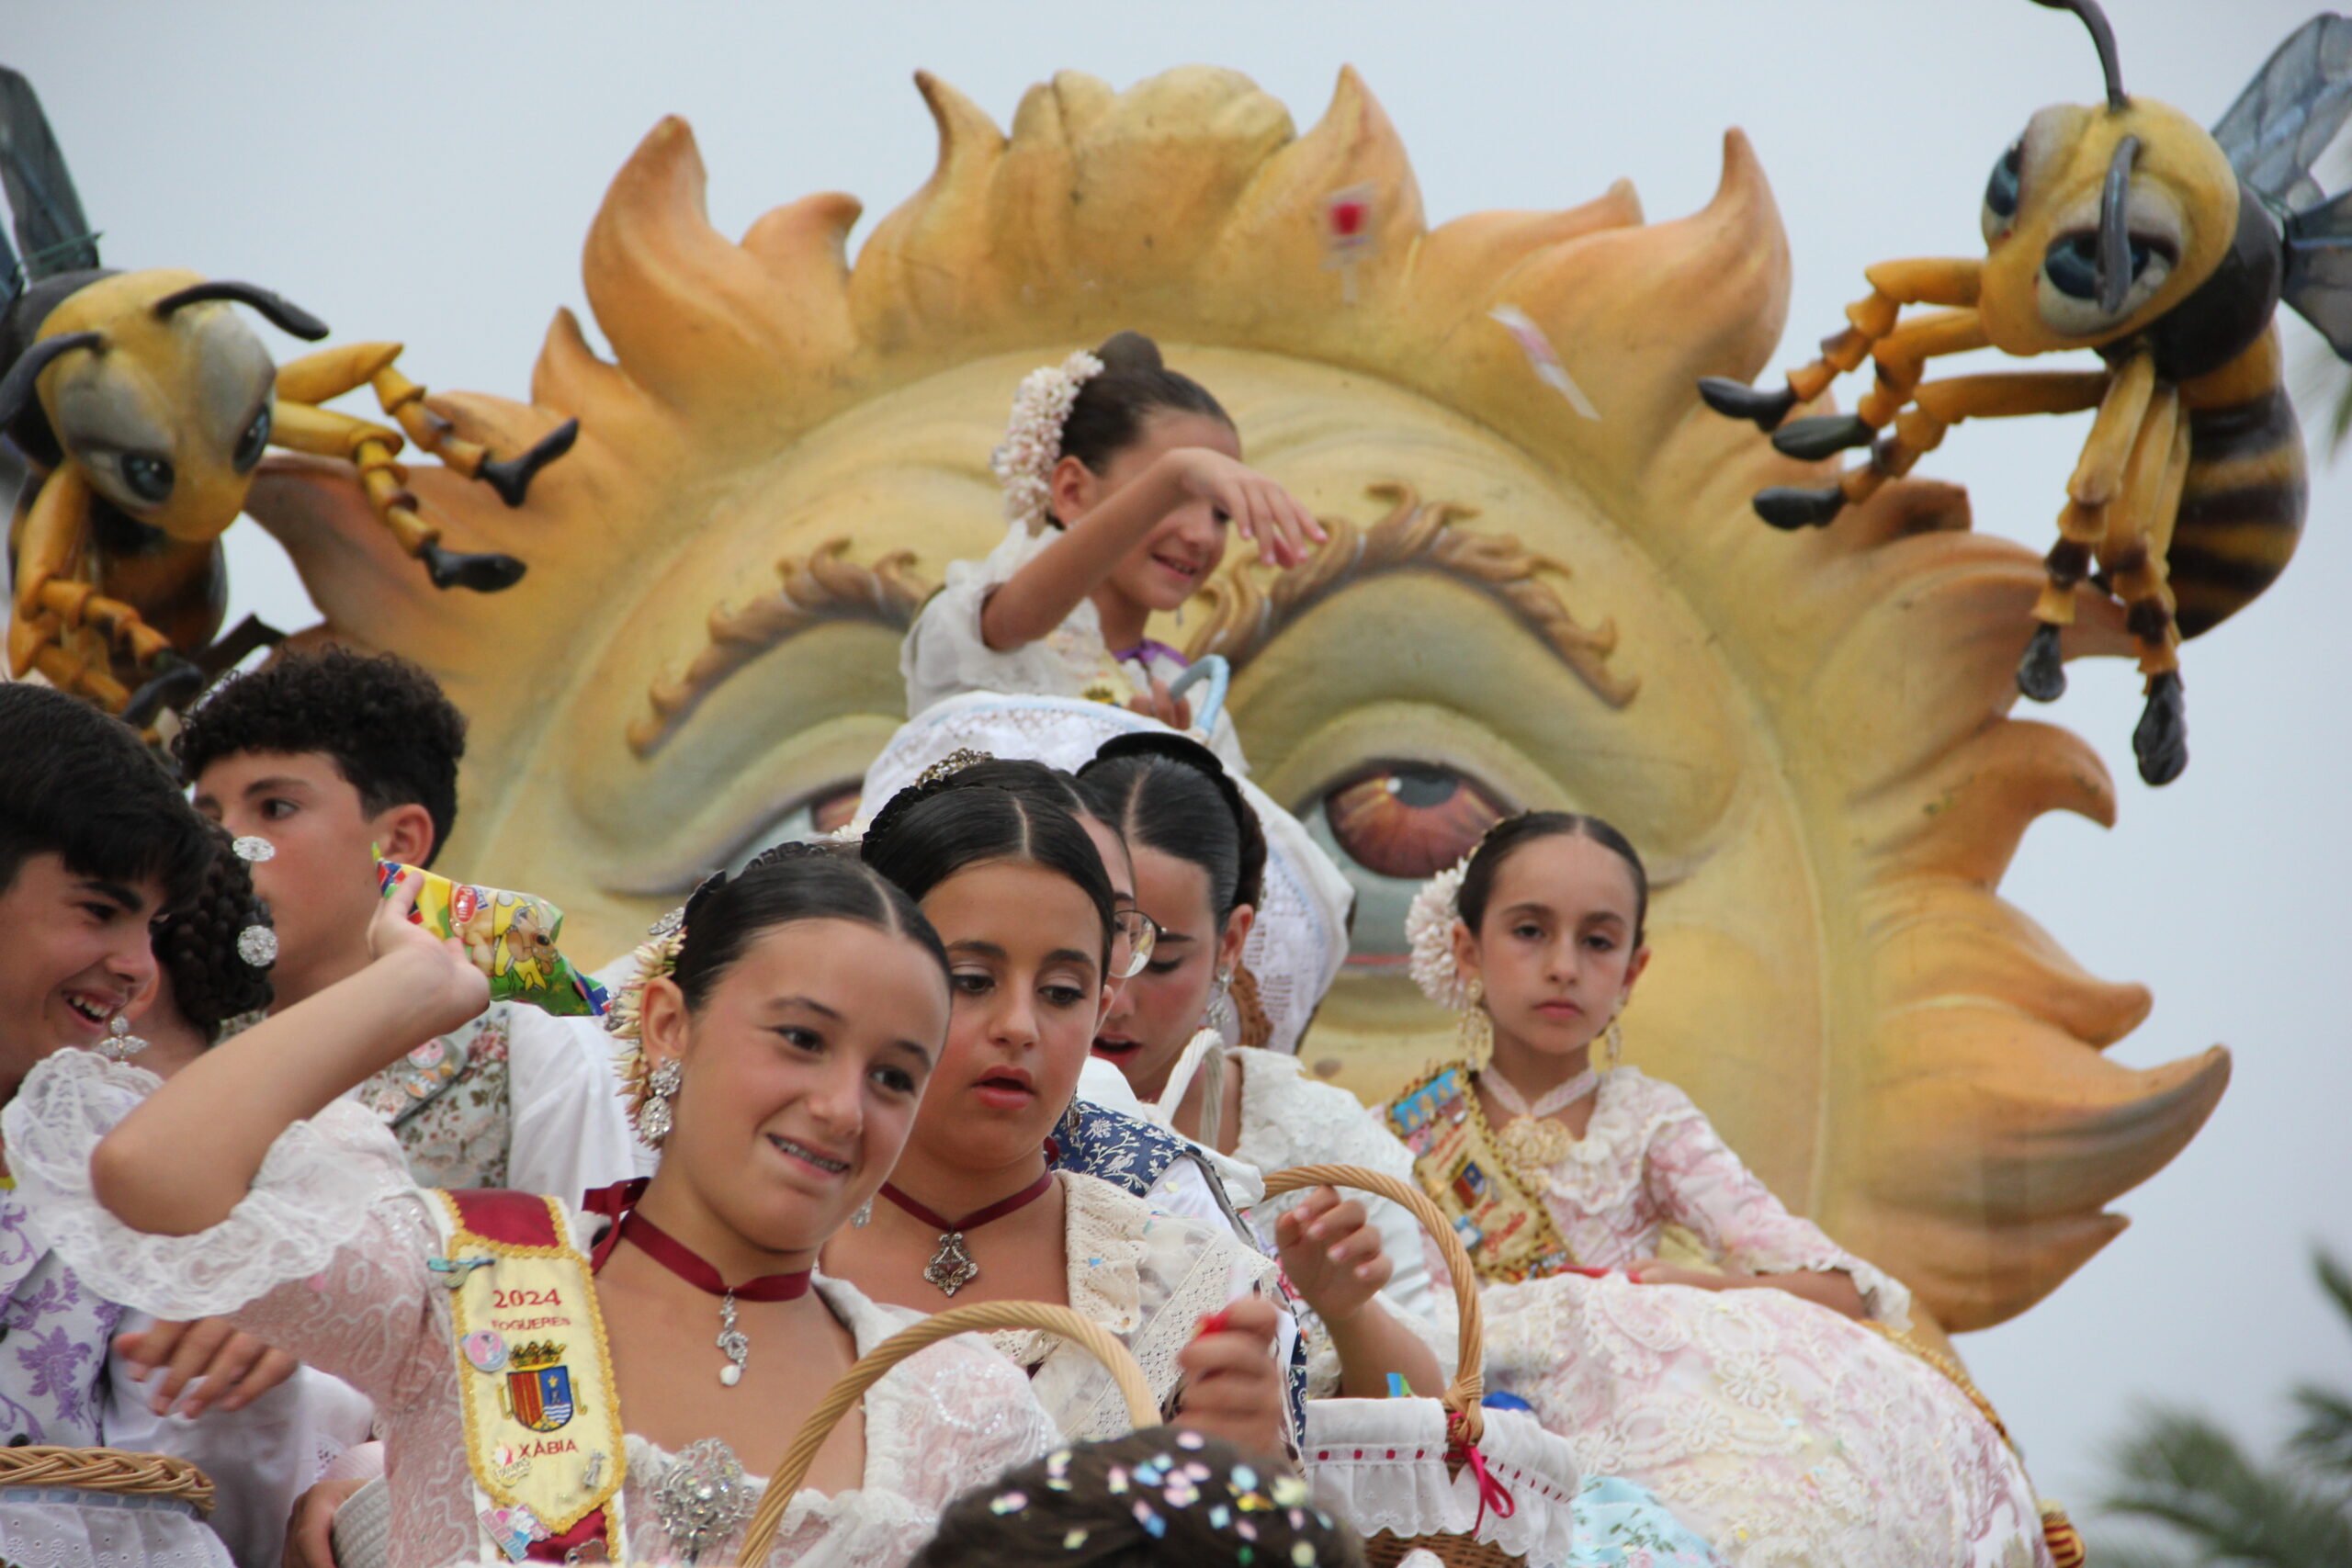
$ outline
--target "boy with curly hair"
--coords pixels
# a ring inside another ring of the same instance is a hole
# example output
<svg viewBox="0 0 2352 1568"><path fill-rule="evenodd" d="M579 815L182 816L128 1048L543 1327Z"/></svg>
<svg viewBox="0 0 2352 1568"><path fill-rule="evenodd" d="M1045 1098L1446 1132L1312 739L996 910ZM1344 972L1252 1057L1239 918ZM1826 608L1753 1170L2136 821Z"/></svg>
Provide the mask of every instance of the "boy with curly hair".
<svg viewBox="0 0 2352 1568"><path fill-rule="evenodd" d="M406 660L335 649L281 654L257 671L226 680L189 714L173 746L199 810L237 835L266 840L273 852L253 863L254 885L269 908L279 947L272 978L278 1010L299 1002L368 964L367 928L379 898L374 856L429 867L453 828L467 723L428 674ZM638 1156L599 1029L501 1000L466 1028L428 1043L355 1092L394 1130L422 1186L514 1188L576 1201L583 1191L637 1175Z"/></svg>

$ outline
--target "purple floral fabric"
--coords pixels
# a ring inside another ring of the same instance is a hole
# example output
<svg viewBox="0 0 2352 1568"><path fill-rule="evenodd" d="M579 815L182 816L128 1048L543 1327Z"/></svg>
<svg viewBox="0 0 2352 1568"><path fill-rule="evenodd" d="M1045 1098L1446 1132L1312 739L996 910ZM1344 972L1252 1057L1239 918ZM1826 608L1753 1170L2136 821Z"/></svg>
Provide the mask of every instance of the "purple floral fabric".
<svg viewBox="0 0 2352 1568"><path fill-rule="evenodd" d="M0 1441L96 1447L105 1442L101 1397L107 1349L124 1309L89 1292L55 1254L43 1250L29 1235L22 1203L14 1190L0 1191Z"/></svg>

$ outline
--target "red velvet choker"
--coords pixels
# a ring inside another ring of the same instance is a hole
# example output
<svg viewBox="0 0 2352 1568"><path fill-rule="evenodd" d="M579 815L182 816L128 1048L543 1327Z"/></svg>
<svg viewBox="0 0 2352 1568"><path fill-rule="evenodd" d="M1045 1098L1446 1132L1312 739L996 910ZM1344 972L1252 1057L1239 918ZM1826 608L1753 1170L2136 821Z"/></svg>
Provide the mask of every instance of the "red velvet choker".
<svg viewBox="0 0 2352 1568"><path fill-rule="evenodd" d="M754 1278L729 1288L714 1266L644 1216L636 1206L648 1182L642 1179L590 1193L585 1206L590 1212L610 1215L615 1222L592 1252L592 1269L600 1270L619 1241L625 1239L671 1272L706 1292L721 1298L720 1332L715 1341L729 1362L718 1374L723 1386L737 1385L748 1359L748 1339L737 1325L736 1301L773 1302L795 1300L811 1290L813 1269Z"/></svg>
<svg viewBox="0 0 2352 1568"><path fill-rule="evenodd" d="M978 1276L979 1269L963 1243L965 1233L1020 1210L1045 1195L1053 1187L1054 1176L1050 1169L1024 1190L956 1220L948 1220L886 1181L879 1190L882 1196L915 1219L942 1232L939 1242L924 1271L924 1278L950 1298Z"/></svg>

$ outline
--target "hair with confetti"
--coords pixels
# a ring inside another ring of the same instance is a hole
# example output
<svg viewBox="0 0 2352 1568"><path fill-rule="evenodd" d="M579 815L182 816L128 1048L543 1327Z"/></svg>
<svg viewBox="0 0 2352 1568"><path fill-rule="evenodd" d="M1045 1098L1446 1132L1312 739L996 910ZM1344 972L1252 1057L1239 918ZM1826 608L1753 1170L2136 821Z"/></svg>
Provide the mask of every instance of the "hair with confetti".
<svg viewBox="0 0 2352 1568"><path fill-rule="evenodd" d="M1364 1568L1363 1547L1351 1528L1311 1502L1306 1485L1284 1465L1195 1431L1157 1427L1114 1439L1065 1448L963 1495L944 1513L938 1532L913 1562L915 1568Z"/></svg>

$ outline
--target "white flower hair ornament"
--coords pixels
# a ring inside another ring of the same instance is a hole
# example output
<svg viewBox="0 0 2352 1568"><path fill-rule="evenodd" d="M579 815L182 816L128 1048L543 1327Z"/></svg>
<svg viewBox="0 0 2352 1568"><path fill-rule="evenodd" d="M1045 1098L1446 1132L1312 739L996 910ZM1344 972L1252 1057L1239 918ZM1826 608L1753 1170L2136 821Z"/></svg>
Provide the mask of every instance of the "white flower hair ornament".
<svg viewBox="0 0 2352 1568"><path fill-rule="evenodd" d="M1470 983L1461 976L1454 953L1453 929L1460 919L1457 897L1475 851L1475 847L1453 866L1432 877L1413 898L1404 923L1409 947L1409 974L1420 989L1431 1001L1452 1011L1464 1011L1474 1004Z"/></svg>
<svg viewBox="0 0 2352 1568"><path fill-rule="evenodd" d="M1060 366L1040 367L1024 377L1015 394L1005 437L991 454L990 466L1003 491L1007 516L1035 535L1045 524L1050 494L1050 476L1061 455L1062 432L1077 395L1085 383L1103 370L1103 363L1091 353L1081 351L1071 354Z"/></svg>

